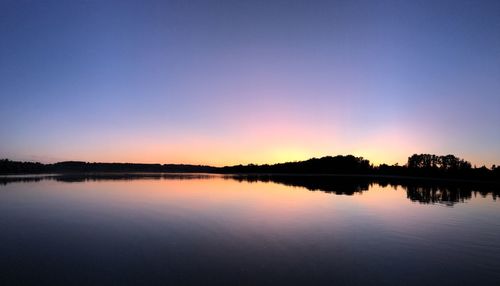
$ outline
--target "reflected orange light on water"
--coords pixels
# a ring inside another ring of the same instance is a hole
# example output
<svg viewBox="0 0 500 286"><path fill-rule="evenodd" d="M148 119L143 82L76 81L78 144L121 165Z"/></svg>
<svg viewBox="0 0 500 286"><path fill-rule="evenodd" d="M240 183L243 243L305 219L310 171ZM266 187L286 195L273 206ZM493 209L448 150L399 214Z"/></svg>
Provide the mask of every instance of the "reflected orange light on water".
<svg viewBox="0 0 500 286"><path fill-rule="evenodd" d="M330 207L335 196L321 192L311 192L301 187L291 187L279 184L259 182L253 183L241 182L231 179L214 178L216 179L153 180L147 179L126 181L100 181L75 184L55 184L52 188L55 200L70 200L79 204L95 205L100 209L106 208L115 213L146 212L155 213L157 218L168 218L177 217L181 219L188 214L190 218L195 214L208 220L235 220L244 221L249 225L255 227L274 228L307 227L307 221L318 223L317 219L328 220L335 215L335 209Z"/></svg>
<svg viewBox="0 0 500 286"><path fill-rule="evenodd" d="M190 227L202 228L206 231L211 231L208 226L227 227L237 235L265 232L306 236L312 231L322 231L335 234L337 230L348 227L352 222L356 222L360 227L377 228L379 233L398 233L402 231L419 236L427 231L428 222L445 214L457 214L465 208L471 211L478 209L496 211L495 204L491 199L479 204L474 196L470 200L471 204L460 204L453 206L457 211L443 206L418 203L408 198L408 193L403 187L381 186L377 184L359 185L362 189L353 188L332 177L331 186L326 186L331 193L318 190L314 191L301 186L293 186L275 182L257 182L241 181L217 175L203 175L203 178L167 179L156 179L148 178L138 179L104 180L69 183L54 181L41 181L22 192L30 192L29 198L51 203L48 209L60 209L66 212L90 214L94 217L117 217L136 224L146 225L157 221ZM424 229L415 225L425 225Z"/></svg>
<svg viewBox="0 0 500 286"><path fill-rule="evenodd" d="M155 208L158 212L181 213L187 211L209 217L213 216L224 215L225 219L232 217L246 218L250 221L264 223L271 217L274 223L278 221L284 223L302 220L308 221L327 220L332 216L336 216L337 209L342 209L344 214L349 213L349 209L365 209L380 217L395 221L399 219L397 215L399 208L410 208L406 212L411 213L411 207L419 207L410 202L401 188L372 186L370 191L366 191L352 195L336 195L318 191L311 191L303 187L292 187L276 183L258 182L239 182L235 180L216 176L205 179L149 179L114 181L90 181L83 184L64 185L64 193L70 197L75 196L75 200L84 200L93 204L104 205L109 204L111 208L125 209L141 207L148 208ZM59 200L61 195L60 185L54 184L54 193L58 192ZM94 189L100 191L88 191Z"/></svg>

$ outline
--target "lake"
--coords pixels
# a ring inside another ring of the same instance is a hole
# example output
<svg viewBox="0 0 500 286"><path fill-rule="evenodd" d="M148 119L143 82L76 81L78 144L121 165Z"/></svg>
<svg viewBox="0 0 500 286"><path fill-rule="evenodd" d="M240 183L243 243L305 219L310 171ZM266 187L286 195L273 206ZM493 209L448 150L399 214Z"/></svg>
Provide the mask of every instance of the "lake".
<svg viewBox="0 0 500 286"><path fill-rule="evenodd" d="M466 183L423 182L409 179L404 180L325 176L239 176L192 174L98 174L87 175L0 177L0 285L500 285L500 186Z"/></svg>

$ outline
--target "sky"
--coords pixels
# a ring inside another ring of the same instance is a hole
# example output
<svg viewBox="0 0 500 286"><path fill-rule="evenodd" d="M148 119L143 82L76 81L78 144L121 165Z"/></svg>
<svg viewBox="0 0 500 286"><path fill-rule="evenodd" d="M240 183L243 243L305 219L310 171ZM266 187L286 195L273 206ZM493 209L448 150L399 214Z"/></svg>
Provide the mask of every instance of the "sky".
<svg viewBox="0 0 500 286"><path fill-rule="evenodd" d="M373 163L404 164L413 153L453 154L479 165L500 164L500 1L376 1L372 0L334 1L126 1L46 1L0 0L0 157L14 160L50 162L69 160L112 162L178 163L222 165L292 161L328 155L351 154L369 159Z"/></svg>

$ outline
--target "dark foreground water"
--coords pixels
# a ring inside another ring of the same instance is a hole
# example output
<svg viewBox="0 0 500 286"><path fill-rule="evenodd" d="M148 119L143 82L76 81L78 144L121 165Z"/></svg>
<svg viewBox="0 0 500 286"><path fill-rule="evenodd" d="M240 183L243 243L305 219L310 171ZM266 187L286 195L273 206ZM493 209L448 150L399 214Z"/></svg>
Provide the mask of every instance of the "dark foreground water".
<svg viewBox="0 0 500 286"><path fill-rule="evenodd" d="M496 201L500 187L457 183L447 184L412 181L400 182L334 177L230 177L199 175L165 175L117 175L11 178L0 179L0 285L500 285L500 202Z"/></svg>

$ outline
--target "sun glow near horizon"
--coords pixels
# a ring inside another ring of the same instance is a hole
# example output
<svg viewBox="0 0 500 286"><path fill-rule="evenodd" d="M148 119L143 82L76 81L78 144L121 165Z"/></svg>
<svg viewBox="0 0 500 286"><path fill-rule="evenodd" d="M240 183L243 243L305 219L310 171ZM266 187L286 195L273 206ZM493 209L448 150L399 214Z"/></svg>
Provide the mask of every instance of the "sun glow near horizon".
<svg viewBox="0 0 500 286"><path fill-rule="evenodd" d="M451 153L446 151L445 144L438 140L425 140L406 128L394 126L367 130L366 136L360 136L347 129L325 124L315 125L308 122L301 122L293 118L289 120L283 120L255 122L246 129L233 128L219 131L215 134L195 134L184 130L182 136L166 135L161 136L162 131L140 130L137 136L132 136L126 132L113 132L97 134L83 134L78 137L68 138L65 145L55 150L43 145L37 151L47 156L33 156L29 158L9 158L14 159L37 161L48 163L71 160L93 162L116 162L178 164L187 164L221 166L244 164L270 164L299 161L326 156L352 155L368 159L372 165L387 164L405 165L408 157L416 153L431 153L441 155ZM454 154L477 165L495 164L494 159L458 152Z"/></svg>

